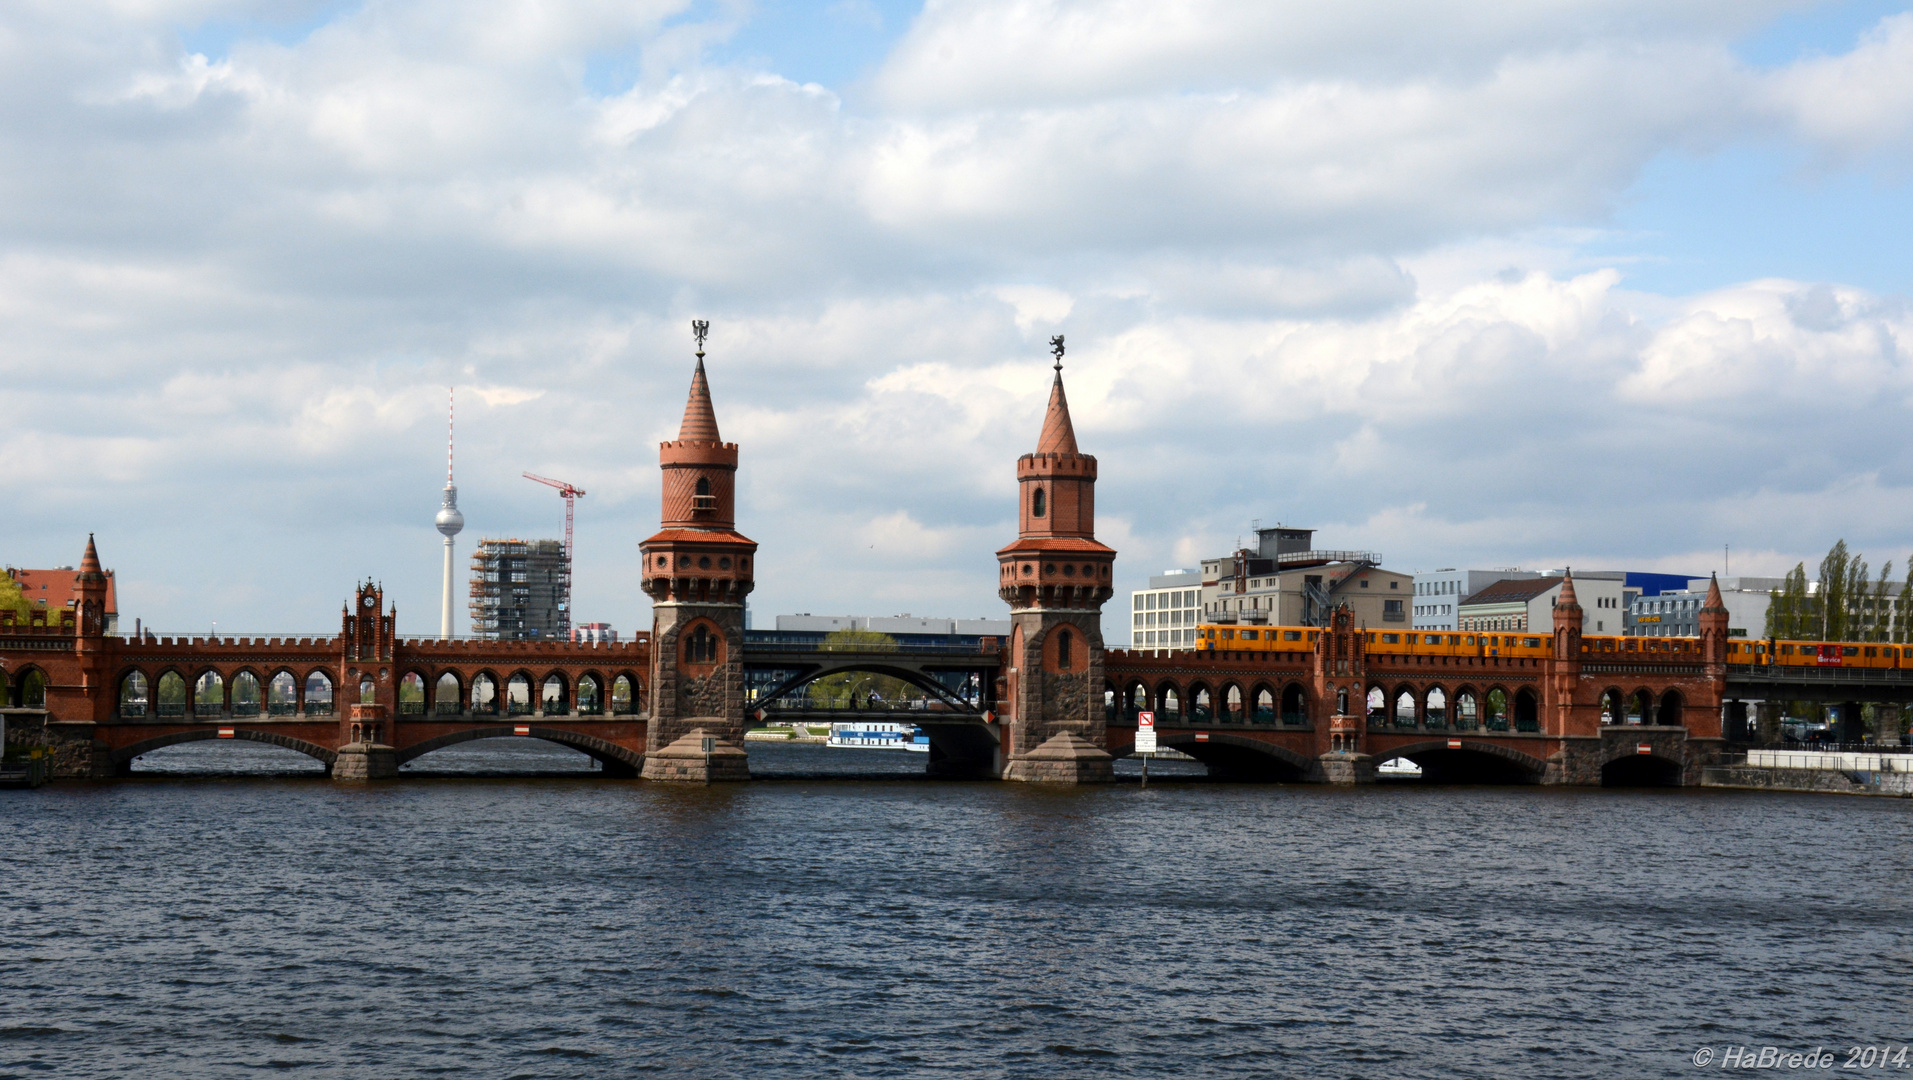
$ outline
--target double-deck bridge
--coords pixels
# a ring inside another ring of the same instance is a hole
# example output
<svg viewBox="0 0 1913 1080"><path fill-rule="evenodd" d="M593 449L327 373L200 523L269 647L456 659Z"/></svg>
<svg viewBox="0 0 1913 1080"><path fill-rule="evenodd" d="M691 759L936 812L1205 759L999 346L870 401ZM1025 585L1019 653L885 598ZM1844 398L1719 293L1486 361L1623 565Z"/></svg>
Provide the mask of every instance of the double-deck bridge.
<svg viewBox="0 0 1913 1080"><path fill-rule="evenodd" d="M1913 671L1860 668L1763 668L1729 665L1725 609L1711 589L1694 639L1587 638L1571 578L1564 585L1547 645L1511 654L1389 647L1340 608L1319 631L1284 636L1280 652L1105 651L1100 609L1113 594L1114 552L1093 536L1096 459L1078 451L1062 385L1060 337L1056 375L1038 449L1017 459L1019 537L995 554L1011 628L1006 638L868 645L745 631L742 621L758 545L736 531L733 502L738 445L721 441L700 354L679 438L661 445L662 528L638 546L643 589L652 601L652 629L619 643L403 639L380 587L360 585L333 636L128 637L107 633L110 590L91 538L66 604L23 617L0 611L0 658L11 758L23 750L56 777L112 776L152 749L198 739L245 739L291 748L323 761L336 778L388 777L405 761L464 740L514 735L545 739L590 753L611 773L696 782L748 778L744 728L777 716L904 716L930 733L933 774L1060 782L1109 780L1113 758L1132 752L1138 713L1156 713L1160 744L1187 752L1224 775L1338 782L1371 780L1374 762L1406 756L1434 779L1586 784L1622 781L1693 783L1734 739L1776 740L1781 700L1872 702L1881 741L1899 741L1898 704L1913 697ZM851 671L892 677L926 694L922 706L896 711L865 696L850 709L816 708L807 686Z"/></svg>

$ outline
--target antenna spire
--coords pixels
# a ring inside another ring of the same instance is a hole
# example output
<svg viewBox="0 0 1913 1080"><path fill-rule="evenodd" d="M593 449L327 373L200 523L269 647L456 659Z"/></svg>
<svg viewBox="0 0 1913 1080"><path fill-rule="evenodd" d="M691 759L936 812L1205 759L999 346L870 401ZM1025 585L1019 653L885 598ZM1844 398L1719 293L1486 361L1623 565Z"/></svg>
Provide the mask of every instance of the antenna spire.
<svg viewBox="0 0 1913 1080"><path fill-rule="evenodd" d="M448 427L447 482L448 486L453 484L455 418L455 387L448 387Z"/></svg>

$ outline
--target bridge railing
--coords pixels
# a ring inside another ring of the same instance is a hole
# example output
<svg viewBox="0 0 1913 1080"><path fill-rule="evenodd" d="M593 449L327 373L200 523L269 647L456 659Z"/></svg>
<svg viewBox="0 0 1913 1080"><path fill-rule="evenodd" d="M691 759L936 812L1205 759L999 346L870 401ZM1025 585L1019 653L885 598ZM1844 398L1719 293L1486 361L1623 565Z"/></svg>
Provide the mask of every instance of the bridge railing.
<svg viewBox="0 0 1913 1080"><path fill-rule="evenodd" d="M747 655L754 652L789 652L864 656L887 654L914 655L948 655L971 656L996 655L998 650L977 645L910 643L840 643L809 641L773 641L751 640L746 642L745 651Z"/></svg>

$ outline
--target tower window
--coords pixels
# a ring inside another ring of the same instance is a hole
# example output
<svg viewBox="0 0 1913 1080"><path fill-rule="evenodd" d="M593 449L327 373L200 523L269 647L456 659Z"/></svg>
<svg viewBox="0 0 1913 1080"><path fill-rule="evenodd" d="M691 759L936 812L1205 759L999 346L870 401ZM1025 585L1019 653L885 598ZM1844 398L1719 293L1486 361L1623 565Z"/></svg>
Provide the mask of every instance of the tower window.
<svg viewBox="0 0 1913 1080"><path fill-rule="evenodd" d="M717 638L705 625L699 625L685 640L683 651L685 660L690 663L708 663L715 662L717 658Z"/></svg>
<svg viewBox="0 0 1913 1080"><path fill-rule="evenodd" d="M701 496L708 496L712 493L709 478L700 476L697 482L696 489L696 495Z"/></svg>
<svg viewBox="0 0 1913 1080"><path fill-rule="evenodd" d="M1033 491L1031 503L1031 516L1037 518L1045 517L1045 491L1039 487Z"/></svg>
<svg viewBox="0 0 1913 1080"><path fill-rule="evenodd" d="M1070 670L1072 661L1072 635L1067 629L1059 630L1058 639L1057 669L1062 670Z"/></svg>

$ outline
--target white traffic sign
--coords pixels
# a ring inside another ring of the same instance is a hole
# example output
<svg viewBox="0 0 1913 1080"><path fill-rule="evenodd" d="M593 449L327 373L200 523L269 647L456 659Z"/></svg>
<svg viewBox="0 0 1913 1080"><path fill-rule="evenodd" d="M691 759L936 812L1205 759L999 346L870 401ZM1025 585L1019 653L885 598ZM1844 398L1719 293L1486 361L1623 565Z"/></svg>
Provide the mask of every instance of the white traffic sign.
<svg viewBox="0 0 1913 1080"><path fill-rule="evenodd" d="M1157 734L1155 729L1153 712L1143 711L1138 714L1138 726L1135 740L1134 751L1138 753L1151 754L1157 751Z"/></svg>

